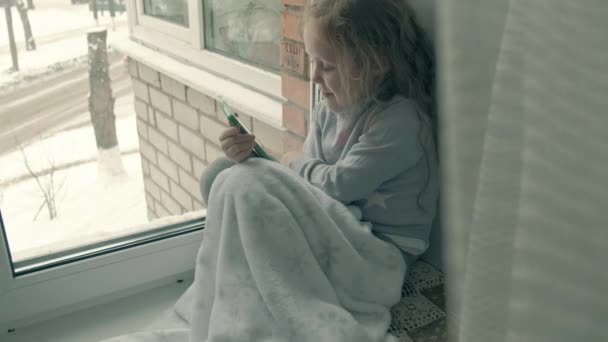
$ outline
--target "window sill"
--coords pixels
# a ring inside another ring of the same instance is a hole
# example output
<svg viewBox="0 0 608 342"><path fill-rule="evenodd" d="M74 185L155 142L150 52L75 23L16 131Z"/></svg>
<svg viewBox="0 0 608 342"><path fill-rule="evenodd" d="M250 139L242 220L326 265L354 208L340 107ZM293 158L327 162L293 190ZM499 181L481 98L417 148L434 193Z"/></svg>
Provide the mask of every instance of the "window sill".
<svg viewBox="0 0 608 342"><path fill-rule="evenodd" d="M98 257L16 278L8 288L0 288L0 308L11 308L7 310L0 310L0 334L10 329L17 329L106 302L147 289L166 284L176 280L184 274L193 272L197 253L203 239L203 231L195 232Z"/></svg>
<svg viewBox="0 0 608 342"><path fill-rule="evenodd" d="M286 100L277 93L280 87L266 87L266 90L271 89L274 94L269 94L264 90L251 88L233 81L226 77L222 77L193 65L182 58L173 57L164 52L159 51L132 40L123 40L112 43L113 48L135 60L173 78L189 87L215 99L224 101L233 108L272 126L279 129L283 129L282 106ZM214 54L207 51L199 53ZM280 77L276 76L279 81Z"/></svg>
<svg viewBox="0 0 608 342"><path fill-rule="evenodd" d="M0 339L4 342L17 342L40 341L40 336L44 336L44 341L79 342L96 342L110 338L143 330L170 309L193 282L193 273L188 273L168 281L164 284L150 284L149 289L143 288L133 291L104 304L96 304L86 309L79 310L59 317L25 327L15 329L11 334L0 330ZM182 278L181 283L175 281Z"/></svg>

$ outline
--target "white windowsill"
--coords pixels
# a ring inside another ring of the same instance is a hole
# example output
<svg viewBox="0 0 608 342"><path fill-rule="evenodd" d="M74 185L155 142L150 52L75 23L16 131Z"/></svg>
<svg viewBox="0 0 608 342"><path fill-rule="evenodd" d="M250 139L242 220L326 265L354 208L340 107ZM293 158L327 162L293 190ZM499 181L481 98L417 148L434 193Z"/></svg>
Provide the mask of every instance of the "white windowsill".
<svg viewBox="0 0 608 342"><path fill-rule="evenodd" d="M45 342L95 342L124 334L135 332L149 325L168 309L172 307L180 296L184 293L193 280L189 278L180 283L174 282L107 303L98 305L47 321L22 328L18 328L10 334L0 335L2 342L24 342L39 341L42 335Z"/></svg>
<svg viewBox="0 0 608 342"><path fill-rule="evenodd" d="M255 90L191 65L177 60L163 53L129 39L112 43L112 47L137 61L173 78L183 84L217 100L223 100L230 106L267 124L279 129L283 129L282 106L286 100L278 94L271 96Z"/></svg>
<svg viewBox="0 0 608 342"><path fill-rule="evenodd" d="M104 303L142 291L167 284L183 277L184 273L193 273L196 256L202 240L202 231L195 232L109 254L68 265L34 273L8 281L8 288L0 288L0 340L4 341L4 335L8 329L21 329L66 314ZM13 283L18 283L22 285L15 287Z"/></svg>

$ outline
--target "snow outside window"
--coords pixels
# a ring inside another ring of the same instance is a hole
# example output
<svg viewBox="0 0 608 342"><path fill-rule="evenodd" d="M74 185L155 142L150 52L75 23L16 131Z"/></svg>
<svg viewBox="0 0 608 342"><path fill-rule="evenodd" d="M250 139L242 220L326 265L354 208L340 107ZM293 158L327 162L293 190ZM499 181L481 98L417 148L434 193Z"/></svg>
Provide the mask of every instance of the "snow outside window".
<svg viewBox="0 0 608 342"><path fill-rule="evenodd" d="M280 69L279 55L280 43L280 0L254 0L250 1L234 0L204 0L203 6L205 30L205 44L206 48L269 70L276 71Z"/></svg>
<svg viewBox="0 0 608 342"><path fill-rule="evenodd" d="M135 103L129 71L124 52L119 52L114 46L143 31L156 39L152 45L166 46L166 51L202 54L202 0L175 0L165 1L166 7L159 6L153 15L143 15L143 1L151 8L161 1L126 0L129 12L116 11L111 14L100 0L96 16L87 3L74 3L68 0L35 1L35 10L21 11L14 5L11 10L14 45L10 43L4 12L0 17L0 164L0 342L5 340L3 333L43 320L149 288L176 281L193 274L194 262L202 240L205 211L193 202L200 196L182 181L185 169L189 169L194 184L201 170L184 166L184 171L164 173L167 179L141 155L147 145L138 137L148 135L143 117L157 136L165 133L157 130L154 123L162 114L142 108L142 102ZM109 79L93 76L94 84L110 84L113 101L104 101L112 110L112 115L91 115L89 107L89 69L88 50L100 51L101 43L86 41L90 29L97 33L102 27L107 31ZM158 155L147 156L158 165L157 156L166 166L177 155L159 150ZM269 93L280 91L280 83L268 82ZM176 20L192 26L188 28L166 20ZM257 83L264 84L254 77L246 76ZM31 41L36 43L34 48L25 44ZM196 55L196 60L210 60ZM181 2L182 7L169 6Z"/></svg>
<svg viewBox="0 0 608 342"><path fill-rule="evenodd" d="M0 169L0 210L5 224L0 233L7 239L12 265L17 271L58 258L65 260L69 254L84 254L139 237L146 238L178 230L178 223L193 220L200 223L202 214L190 203L180 204L174 199L185 197L183 187L174 182L163 190L149 176L149 164L141 158L139 134L143 126L138 126L130 77L122 54L109 47L107 52L109 78L113 100L111 114L98 121L115 133L117 143L108 148L100 148L91 117L89 106L89 84L87 31L92 28L107 28L107 44L128 38L127 13L116 12L113 18L107 12L96 21L87 4L72 4L65 2L40 3L34 11L28 11L32 30L38 46L36 50L25 50L23 29L15 8L13 25L19 53L19 71L12 70L7 35L0 36ZM166 15L179 13L176 0L170 0L171 6L159 7ZM0 28L6 29L6 22L0 19ZM169 160L175 156L168 154L162 157ZM160 1L146 1L159 6ZM146 199L145 182L149 191Z"/></svg>
<svg viewBox="0 0 608 342"><path fill-rule="evenodd" d="M144 6L144 14L151 16L177 24L185 27L189 27L188 8L187 0L144 0L143 4Z"/></svg>

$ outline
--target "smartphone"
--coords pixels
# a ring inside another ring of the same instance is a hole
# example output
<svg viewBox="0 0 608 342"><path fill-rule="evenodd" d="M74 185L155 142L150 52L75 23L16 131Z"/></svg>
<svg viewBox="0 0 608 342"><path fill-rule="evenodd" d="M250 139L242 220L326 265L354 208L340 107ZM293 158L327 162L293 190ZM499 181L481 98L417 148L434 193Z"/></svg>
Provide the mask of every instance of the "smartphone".
<svg viewBox="0 0 608 342"><path fill-rule="evenodd" d="M233 112L227 104L223 101L221 101L221 106L224 113L230 124L231 125L239 128L241 134L251 134L251 132L243 123ZM256 142L255 147L254 145L253 152L254 156L274 161L274 160L263 148L260 144Z"/></svg>

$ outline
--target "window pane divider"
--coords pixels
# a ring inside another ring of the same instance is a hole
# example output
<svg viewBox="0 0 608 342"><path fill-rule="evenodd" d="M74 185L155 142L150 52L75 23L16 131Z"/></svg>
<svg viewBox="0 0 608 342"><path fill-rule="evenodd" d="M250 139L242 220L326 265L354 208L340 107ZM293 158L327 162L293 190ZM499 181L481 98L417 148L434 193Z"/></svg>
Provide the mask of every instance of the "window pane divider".
<svg viewBox="0 0 608 342"><path fill-rule="evenodd" d="M19 262L14 263L12 273L15 278L55 267L61 266L96 257L159 241L201 230L203 230L205 225L205 218L198 218L158 228L151 230L109 240L43 256Z"/></svg>

